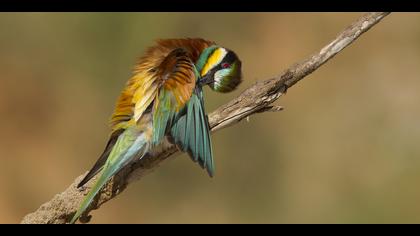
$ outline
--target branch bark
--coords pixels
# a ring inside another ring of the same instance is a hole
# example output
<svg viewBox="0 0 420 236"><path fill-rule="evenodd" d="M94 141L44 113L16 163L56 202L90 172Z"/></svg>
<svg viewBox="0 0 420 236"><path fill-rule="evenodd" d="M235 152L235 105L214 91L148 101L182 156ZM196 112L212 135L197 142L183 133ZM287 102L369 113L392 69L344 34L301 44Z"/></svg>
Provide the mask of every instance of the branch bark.
<svg viewBox="0 0 420 236"><path fill-rule="evenodd" d="M227 103L216 110L209 115L209 121L212 132L222 129L239 122L243 119L257 113L269 111L280 111L282 107L274 107L270 105L288 90L292 86L318 68L357 39L362 34L368 30L382 19L390 13L369 13L364 15L345 29L332 41L318 52L309 57L305 60L290 67L276 77L263 81L259 81L244 91L236 98ZM88 215L91 210L97 209L106 202L112 199L123 191L130 183L139 179L151 171L155 169L165 160L175 157L178 152L177 148L173 145L166 144L155 154L143 159L124 169L110 181L101 191L87 210L79 220L85 223L89 221L91 216ZM92 184L96 179L90 181L84 189L77 189L76 186L79 183L86 173L76 178L72 184L63 192L56 195L49 201L40 206L36 211L25 216L21 223L68 223L76 211L83 198L88 192Z"/></svg>

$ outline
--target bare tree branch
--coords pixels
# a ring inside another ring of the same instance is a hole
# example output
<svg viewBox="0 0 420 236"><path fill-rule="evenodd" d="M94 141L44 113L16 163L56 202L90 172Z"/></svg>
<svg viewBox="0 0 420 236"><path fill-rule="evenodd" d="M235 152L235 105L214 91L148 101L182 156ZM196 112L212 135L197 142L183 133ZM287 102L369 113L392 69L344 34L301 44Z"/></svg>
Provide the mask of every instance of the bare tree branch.
<svg viewBox="0 0 420 236"><path fill-rule="evenodd" d="M286 90L314 71L354 41L362 34L368 30L390 13L367 13L344 30L331 42L317 53L305 60L292 66L276 77L266 80L257 82L243 92L237 97L210 114L209 119L212 132L230 126L253 114L268 111L279 111L283 108L270 105L287 91ZM122 192L128 184L140 178L158 167L161 162L169 158L173 158L178 151L176 147L172 145L166 144L155 155L151 155L124 169L110 181L98 195L89 208L79 220L83 222L87 222L91 219L88 215L91 210L99 208L104 203L110 200ZM85 189L81 190L76 187L86 173L76 178L74 182L63 192L54 196L51 200L40 206L38 210L25 216L21 223L68 223L75 213L85 194L87 194L92 184L97 179L90 181Z"/></svg>

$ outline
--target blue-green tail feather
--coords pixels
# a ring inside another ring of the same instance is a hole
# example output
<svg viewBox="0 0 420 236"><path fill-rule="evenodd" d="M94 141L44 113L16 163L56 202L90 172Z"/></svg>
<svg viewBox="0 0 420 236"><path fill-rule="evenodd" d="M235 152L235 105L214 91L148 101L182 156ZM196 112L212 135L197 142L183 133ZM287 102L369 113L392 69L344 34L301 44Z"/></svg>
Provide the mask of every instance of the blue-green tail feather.
<svg viewBox="0 0 420 236"><path fill-rule="evenodd" d="M135 157L141 157L145 155L148 150L148 142L146 135L132 130L125 130L119 137L106 162L103 168L100 173L101 175L81 204L78 210L71 220L71 223L74 223L89 206L95 197L102 188L109 180L113 176Z"/></svg>

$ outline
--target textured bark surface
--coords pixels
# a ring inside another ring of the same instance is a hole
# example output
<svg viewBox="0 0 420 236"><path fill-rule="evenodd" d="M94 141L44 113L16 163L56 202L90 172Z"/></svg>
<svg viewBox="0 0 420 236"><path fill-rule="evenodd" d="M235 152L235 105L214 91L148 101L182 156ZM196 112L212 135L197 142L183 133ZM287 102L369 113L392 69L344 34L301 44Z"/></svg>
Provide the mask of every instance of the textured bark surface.
<svg viewBox="0 0 420 236"><path fill-rule="evenodd" d="M257 82L253 85L245 90L236 98L209 114L209 120L212 132L230 126L253 114L262 112L273 111L279 111L283 108L270 105L288 90L292 86L318 68L354 41L362 34L368 30L377 23L389 13L367 13L344 30L331 42L317 53L309 57L305 60L290 67L276 77L266 80ZM161 162L169 158L173 158L178 151L176 147L166 143L162 148L153 155L148 156L128 167L124 169L117 175L110 180L106 186L102 189L86 212L81 216L80 221L85 223L90 221L89 212L100 207L101 205L110 200L123 191L128 184L139 179L151 171L157 168ZM36 211L25 216L21 223L66 223L70 221L72 217L76 212L83 198L88 192L96 177L88 183L84 189L77 189L76 186L82 179L87 172L75 179L73 183L64 191L56 195L49 201L40 206Z"/></svg>

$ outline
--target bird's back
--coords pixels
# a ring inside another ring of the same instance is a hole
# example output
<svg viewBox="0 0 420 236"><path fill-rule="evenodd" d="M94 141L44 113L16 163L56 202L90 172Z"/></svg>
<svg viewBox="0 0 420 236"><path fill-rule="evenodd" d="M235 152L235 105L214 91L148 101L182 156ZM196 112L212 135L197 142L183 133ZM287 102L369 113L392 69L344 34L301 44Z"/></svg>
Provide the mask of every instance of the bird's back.
<svg viewBox="0 0 420 236"><path fill-rule="evenodd" d="M150 86L156 86L157 78L156 73L158 68L169 53L177 48L182 48L187 51L192 62L195 63L204 49L215 44L214 42L198 38L188 39L165 39L157 40L156 45L148 48L143 56L138 61L134 69L134 73L127 83L118 100L113 114L110 121L112 129L112 132L125 128L133 124L134 112L137 103L142 100L146 102L155 99L152 97L148 98L148 96L152 96ZM143 111L138 113L144 112L149 107L142 107Z"/></svg>

